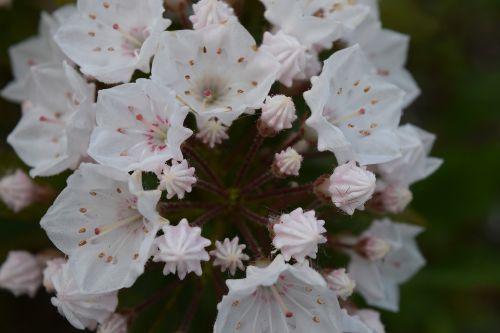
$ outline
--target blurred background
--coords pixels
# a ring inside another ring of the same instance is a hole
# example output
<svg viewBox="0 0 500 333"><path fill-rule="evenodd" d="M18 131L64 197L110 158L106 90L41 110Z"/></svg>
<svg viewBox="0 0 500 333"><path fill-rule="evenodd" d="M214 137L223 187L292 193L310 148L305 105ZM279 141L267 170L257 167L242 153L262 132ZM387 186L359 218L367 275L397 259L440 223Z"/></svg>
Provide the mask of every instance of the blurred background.
<svg viewBox="0 0 500 333"><path fill-rule="evenodd" d="M388 333L500 333L500 0L381 0L382 21L385 27L408 34L412 37L409 59L409 68L422 89L422 95L412 107L405 112L404 122L411 122L437 134L438 138L432 155L445 159L445 163L437 173L413 187L414 199L409 214L427 226L427 231L420 238L420 244L429 264L415 277L402 287L401 313L383 313L383 319ZM40 291L33 301L26 297L16 298L8 292L0 291L0 332L74 332L50 303L50 296ZM71 1L14 0L12 7L0 9L0 88L12 79L7 51L9 46L37 33L40 12ZM37 223L47 207L35 206L17 215L12 214L2 205L0 209L0 263L10 249L25 249L35 252L45 249L50 243ZM4 141L14 127L20 115L20 107L0 99L0 174L16 167L24 167ZM181 302L173 308L168 300L144 315L135 332L169 332L177 326L170 326L168 317L175 318L173 314L182 312L182 295L177 295ZM125 296L125 303L136 304L154 283L164 283L149 277L144 277L139 280L134 292ZM246 0L245 20L252 21L263 12L258 0ZM205 332L212 323L213 313L201 314L198 321L200 330ZM63 188L67 174L50 180L53 185Z"/></svg>

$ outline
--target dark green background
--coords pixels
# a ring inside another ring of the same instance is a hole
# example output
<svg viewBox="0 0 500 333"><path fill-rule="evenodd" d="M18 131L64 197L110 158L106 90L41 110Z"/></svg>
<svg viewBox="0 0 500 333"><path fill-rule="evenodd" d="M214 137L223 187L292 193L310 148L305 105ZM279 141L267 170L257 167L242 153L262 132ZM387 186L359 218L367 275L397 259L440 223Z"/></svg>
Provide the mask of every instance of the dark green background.
<svg viewBox="0 0 500 333"><path fill-rule="evenodd" d="M424 93L405 114L405 119L438 134L434 155L444 158L445 162L442 168L429 179L414 186L415 199L409 214L427 226L428 231L419 239L428 264L417 276L402 288L401 312L397 314L384 313L383 318L389 333L500 333L500 63L500 0L381 0L383 26L412 35L409 65ZM0 291L0 332L72 332L71 328L57 313L50 303L49 296L42 292L33 300L24 297L16 298L4 291ZM11 78L7 48L12 44L36 33L40 9L53 7L57 1L14 0L13 9L0 9L0 86L4 86ZM43 250L49 242L37 223L46 207L39 206L31 208L18 215L11 214L2 206L0 210L0 262L11 249ZM172 332L176 327L189 295L184 291L176 296L176 305L170 308L168 299L149 311L138 324L136 332ZM125 305L131 305L143 299L152 292L151 286L166 284L158 271L156 275L141 278L133 292L126 295ZM0 133L2 142L15 125L21 110L16 106L0 100ZM262 8L257 0L246 0L244 22L255 30L262 23ZM6 144L0 144L0 172L22 165ZM208 332L214 312L198 314L193 332ZM61 186L65 183L63 176L53 180ZM206 290L206 302L210 301L210 290Z"/></svg>

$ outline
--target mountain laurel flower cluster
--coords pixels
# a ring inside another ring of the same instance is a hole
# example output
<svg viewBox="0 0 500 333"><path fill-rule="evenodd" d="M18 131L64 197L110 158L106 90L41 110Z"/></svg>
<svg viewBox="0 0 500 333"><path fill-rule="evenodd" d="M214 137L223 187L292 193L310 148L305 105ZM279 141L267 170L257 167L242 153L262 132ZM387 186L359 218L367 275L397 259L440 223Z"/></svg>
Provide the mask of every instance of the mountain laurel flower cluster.
<svg viewBox="0 0 500 333"><path fill-rule="evenodd" d="M413 197L410 186L434 173L443 161L429 156L436 136L400 119L403 112L421 92L405 66L410 37L382 28L376 0L261 0L266 27L243 27L241 1L77 0L75 4L42 15L38 35L10 48L14 80L1 91L3 97L22 106L20 121L6 140L31 171L5 171L0 181L0 199L15 213L35 203L53 202L39 223L55 247L34 253L12 250L0 268L0 286L16 295L34 297L41 288L53 295L51 302L73 327L109 333L142 332L138 319L142 313L162 305L158 321L168 319L170 332L259 333L384 333L385 329L378 309L399 311L399 286L415 275L425 262L415 239L424 229L405 212ZM55 197L48 177L68 174L66 187ZM196 313L212 317L212 324L196 322ZM359 294L371 308L364 308L352 294ZM140 282L140 292L124 302Z"/></svg>

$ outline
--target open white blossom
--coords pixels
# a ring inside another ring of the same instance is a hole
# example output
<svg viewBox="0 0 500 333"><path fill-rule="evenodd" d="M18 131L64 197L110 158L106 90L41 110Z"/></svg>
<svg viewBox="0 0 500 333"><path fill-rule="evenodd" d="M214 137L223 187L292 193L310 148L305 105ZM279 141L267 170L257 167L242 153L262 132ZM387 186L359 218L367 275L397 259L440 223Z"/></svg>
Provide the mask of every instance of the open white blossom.
<svg viewBox="0 0 500 333"><path fill-rule="evenodd" d="M210 119L204 124L200 127L199 131L196 135L196 137L211 148L214 148L216 144L220 144L223 140L227 140L229 137L227 133L228 127L223 124L215 118Z"/></svg>
<svg viewBox="0 0 500 333"><path fill-rule="evenodd" d="M79 15L75 15L72 19L61 26L55 37L59 46L70 59L80 66L82 72L106 83L129 82L136 68L148 74L150 68L150 61L157 49L160 34L170 25L171 21L162 17L164 9L162 0L146 0L142 1L130 0L109 0L105 1L85 0L78 0L77 5Z"/></svg>
<svg viewBox="0 0 500 333"><path fill-rule="evenodd" d="M218 314L214 328L214 333L222 333L236 331L244 333L286 332L335 333L341 333L341 311L335 294L327 287L324 279L306 264L299 264L293 265L286 264L282 256L278 255L270 264L265 267L248 266L247 271L247 278L238 280L227 280L229 292L218 305Z"/></svg>
<svg viewBox="0 0 500 333"><path fill-rule="evenodd" d="M23 104L24 111L20 121L7 140L22 160L32 168L30 172L30 176L50 176L60 173L65 170L77 168L82 160L87 158L87 150L89 142L90 134L95 125L95 113L94 104L95 86L90 84L66 63L61 64L49 64L33 67L29 87L28 97L30 102Z"/></svg>
<svg viewBox="0 0 500 333"><path fill-rule="evenodd" d="M254 38L250 34L242 25L235 21L230 21L225 24L213 25L197 30L182 30L174 32L167 32L162 35L162 47L153 61L152 79L173 89L177 94L179 99L195 113L199 127L203 127L206 122L216 116L223 124L229 125L244 112L260 108L276 78L279 67L277 60L269 53L257 48Z"/></svg>
<svg viewBox="0 0 500 333"><path fill-rule="evenodd" d="M429 155L436 136L409 123L398 128L396 132L400 147L401 157L389 162L377 165L375 169L381 176L384 182L397 185L408 186L416 182L426 178L436 171L442 165L442 159L431 157Z"/></svg>
<svg viewBox="0 0 500 333"><path fill-rule="evenodd" d="M397 311L399 306L399 285L405 282L419 270L424 265L425 261L418 249L417 245L414 238L422 231L422 228L411 225L393 222L388 219L374 221L371 227L359 236L358 239L362 244L366 239L378 240L381 245L381 241L389 245L388 249L373 245L384 252L383 260L376 260L354 252L350 250L351 261L348 267L349 274L356 282L356 288L363 296L370 305L377 306L392 311Z"/></svg>
<svg viewBox="0 0 500 333"><path fill-rule="evenodd" d="M159 189L167 191L167 199L170 199L176 196L180 199L184 198L186 192L189 193L191 192L193 184L195 184L197 180L195 176L195 168L189 166L187 160L183 160L180 162L176 161L172 161L170 165L165 165L159 178L160 182Z"/></svg>
<svg viewBox="0 0 500 333"><path fill-rule="evenodd" d="M316 219L314 210L304 212L302 208L298 208L290 213L281 215L279 223L274 224L273 228L275 235L273 239L273 245L280 250L286 260L289 261L292 257L299 262L303 262L307 256L315 260L318 249L318 244L326 243L327 240L323 233L327 232L324 226L325 221Z"/></svg>
<svg viewBox="0 0 500 333"><path fill-rule="evenodd" d="M201 236L201 228L197 227L191 227L186 219L182 219L176 227L168 225L163 227L164 235L158 237L153 244L159 249L154 256L152 261L159 262L165 262L165 266L163 272L164 275L173 274L177 273L182 281L188 273L193 272L200 277L202 273L201 261L208 261L210 257L205 248L211 244L211 241Z"/></svg>
<svg viewBox="0 0 500 333"><path fill-rule="evenodd" d="M56 10L50 15L44 12L42 13L39 28L39 35L27 39L9 48L9 54L12 65L14 80L5 87L1 92L1 96L13 102L22 102L28 99L28 84L32 66L52 63L59 64L66 58L54 41L53 36L58 27L72 17L76 11L75 7L71 5L67 5Z"/></svg>
<svg viewBox="0 0 500 333"><path fill-rule="evenodd" d="M164 221L155 210L161 195L159 190L143 191L141 173L137 172L130 176L117 170L94 164L83 164L68 180L68 185L42 219L41 224L54 244L63 252L69 256L68 264L74 272L74 277L79 287L84 291L91 293L101 293L131 286L144 270L144 266L150 256L150 249L157 232Z"/></svg>
<svg viewBox="0 0 500 333"><path fill-rule="evenodd" d="M355 315L360 318L363 323L370 329L369 333L385 333L385 328L380 318L380 313L376 311L369 309L361 309L355 311Z"/></svg>
<svg viewBox="0 0 500 333"><path fill-rule="evenodd" d="M364 167L360 167L356 165L356 162L352 161L337 167L334 171L329 180L329 184L328 191L331 195L331 199L335 206L341 209L348 214L352 216L356 209L362 210L364 209L364 205L372 196L375 190L376 182L375 175Z"/></svg>
<svg viewBox="0 0 500 333"><path fill-rule="evenodd" d="M243 265L243 261L249 260L249 256L243 253L243 251L247 246L243 244L239 244L239 237L234 237L231 241L227 237L222 243L218 241L215 242L216 249L209 252L209 254L214 257L214 266L221 266L221 271L225 271L229 269L230 274L233 275L235 274L237 269L245 270L245 266Z"/></svg>
<svg viewBox="0 0 500 333"><path fill-rule="evenodd" d="M114 313L106 319L103 323L99 324L96 333L127 333L128 331L127 317L117 313Z"/></svg>
<svg viewBox="0 0 500 333"><path fill-rule="evenodd" d="M17 213L31 204L37 199L37 192L39 191L39 187L34 183L32 179L21 170L18 168L15 172L3 176L0 180L0 199L13 211Z"/></svg>
<svg viewBox="0 0 500 333"><path fill-rule="evenodd" d="M264 127L268 128L274 132L279 132L284 129L291 129L293 121L297 120L295 105L293 101L290 97L283 95L277 95L275 96L268 96L265 101L265 103L262 108L261 120Z"/></svg>
<svg viewBox="0 0 500 333"><path fill-rule="evenodd" d="M67 261L65 258L56 258L49 260L46 262L46 266L44 270L43 271L43 286L45 287L46 291L50 293L55 291L55 288L52 282L52 277L57 274L62 269L64 265Z"/></svg>
<svg viewBox="0 0 500 333"><path fill-rule="evenodd" d="M146 171L155 171L171 158L182 160L181 144L192 135L192 131L182 125L188 113L188 109L180 105L172 91L149 80L141 79L135 83L125 84L100 92L97 104L97 126L92 134L89 150L89 155L102 164L125 171L141 170Z"/></svg>
<svg viewBox="0 0 500 333"><path fill-rule="evenodd" d="M278 28L290 35L295 37L304 45L309 48L314 45L318 45L325 48L331 47L332 42L340 38L358 26L369 13L369 7L350 0L318 0L314 1L306 0L261 0L264 4L266 8L265 15L266 19Z"/></svg>
<svg viewBox="0 0 500 333"><path fill-rule="evenodd" d="M219 0L202 0L193 5L194 14L191 16L189 18L193 24L193 29L200 29L210 25L217 24L221 24L225 23L229 20L233 19L238 20L234 14L234 10L226 2Z"/></svg>
<svg viewBox="0 0 500 333"><path fill-rule="evenodd" d="M42 282L42 273L40 265L35 256L25 251L10 251L6 260L0 267L0 288L6 289L12 292L15 296L26 295L30 297L34 297Z"/></svg>
<svg viewBox="0 0 500 333"><path fill-rule="evenodd" d="M279 62L281 67L278 73L278 80L286 86L291 87L294 80L302 80L306 79L306 66L313 56L304 45L303 45L294 37L280 30L275 34L267 32L264 33L263 42L261 48L262 49L274 55Z"/></svg>
<svg viewBox="0 0 500 333"><path fill-rule="evenodd" d="M405 107L412 103L420 93L420 89L410 73L404 68L406 64L409 44L409 36L393 31L382 28L380 21L370 18L363 22L349 38L352 44L359 44L369 59L375 65L378 75L397 86L405 91L403 107Z"/></svg>
<svg viewBox="0 0 500 333"><path fill-rule="evenodd" d="M56 296L51 299L52 304L58 309L59 313L67 319L75 328L83 330L84 329L95 330L98 324L104 322L115 310L118 304L118 300L117 291L108 293L98 294L94 294L84 293L79 289L75 279L75 272L67 263L56 274L52 276L52 283L56 291Z"/></svg>
<svg viewBox="0 0 500 333"><path fill-rule="evenodd" d="M363 165L387 162L400 156L398 141L395 132L399 123L404 93L402 90L380 78L366 58L359 46L356 45L335 53L326 61L321 75L312 79L312 89L304 93L304 97L312 112L306 123L316 131L318 136L318 150L323 151L328 150L334 152L339 163L344 163L352 159Z"/></svg>
<svg viewBox="0 0 500 333"><path fill-rule="evenodd" d="M344 309L342 309L342 332L345 333L376 333L378 332L373 332L371 328L369 328L359 316L355 315L351 315Z"/></svg>
<svg viewBox="0 0 500 333"><path fill-rule="evenodd" d="M298 176L303 161L303 157L299 154L292 148L288 147L287 149L275 154L275 157L273 165L273 172L276 176L280 177L293 176Z"/></svg>

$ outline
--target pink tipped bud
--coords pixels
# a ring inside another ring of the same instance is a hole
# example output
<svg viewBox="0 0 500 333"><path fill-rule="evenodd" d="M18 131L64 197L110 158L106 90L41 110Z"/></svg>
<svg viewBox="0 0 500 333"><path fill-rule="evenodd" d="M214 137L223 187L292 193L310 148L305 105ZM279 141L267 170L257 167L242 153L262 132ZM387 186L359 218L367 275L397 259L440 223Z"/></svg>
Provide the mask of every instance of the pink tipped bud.
<svg viewBox="0 0 500 333"><path fill-rule="evenodd" d="M303 159L303 157L294 150L294 149L290 147L285 150L275 155L275 159L271 169L273 173L276 177L281 178L288 176L298 176L301 166Z"/></svg>
<svg viewBox="0 0 500 333"><path fill-rule="evenodd" d="M358 253L364 257L372 261L376 261L384 258L388 254L391 249L390 244L382 239L374 237L366 237L368 238L361 239L356 246Z"/></svg>
<svg viewBox="0 0 500 333"><path fill-rule="evenodd" d="M215 0L203 0L193 5L194 14L191 16L189 18L193 24L193 29L199 29L215 24L219 24L224 23L231 19L235 18L233 9L229 5L223 1Z"/></svg>
<svg viewBox="0 0 500 333"><path fill-rule="evenodd" d="M17 169L14 173L4 176L0 181L0 198L13 212L18 212L37 201L42 201L52 196L52 192L50 189L35 184L32 179L21 170Z"/></svg>
<svg viewBox="0 0 500 333"><path fill-rule="evenodd" d="M24 295L25 294L31 297L35 295L42 282L42 274L40 265L36 257L25 251L10 251L7 258L0 268L0 287L11 291L16 296Z"/></svg>
<svg viewBox="0 0 500 333"><path fill-rule="evenodd" d="M365 202L371 198L375 190L376 178L374 174L366 169L366 167L358 167L355 161L351 161L336 168L330 178L330 183L329 190L332 202L339 208L351 216L356 209L363 210Z"/></svg>
<svg viewBox="0 0 500 333"><path fill-rule="evenodd" d="M288 129L292 127L292 123L297 119L295 106L291 98L283 95L277 95L272 97L268 96L262 109L262 114L258 126L260 134L264 136L273 136L284 129Z"/></svg>
<svg viewBox="0 0 500 333"><path fill-rule="evenodd" d="M328 274L326 278L329 288L334 291L336 295L344 300L351 296L353 292L356 285L355 281L349 277L344 268L340 268L342 269L337 269Z"/></svg>
<svg viewBox="0 0 500 333"><path fill-rule="evenodd" d="M196 134L196 138L200 140L211 148L214 148L216 144L220 144L224 140L228 139L229 137L227 133L228 128L224 125L216 118L212 118L205 124L199 129L199 133Z"/></svg>
<svg viewBox="0 0 500 333"><path fill-rule="evenodd" d="M413 198L412 192L406 187L402 186L395 186L391 185L386 187L381 191L376 193L373 200L373 204L374 208L380 211L394 213L399 213L404 211Z"/></svg>

